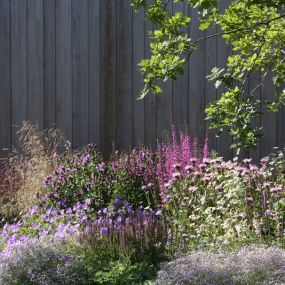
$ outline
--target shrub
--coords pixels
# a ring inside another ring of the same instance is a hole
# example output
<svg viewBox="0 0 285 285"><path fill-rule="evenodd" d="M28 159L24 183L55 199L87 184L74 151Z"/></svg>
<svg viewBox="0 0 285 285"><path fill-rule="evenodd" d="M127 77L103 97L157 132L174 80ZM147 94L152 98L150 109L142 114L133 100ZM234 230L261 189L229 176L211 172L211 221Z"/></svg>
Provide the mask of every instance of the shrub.
<svg viewBox="0 0 285 285"><path fill-rule="evenodd" d="M124 153L120 154L116 151L111 160L111 165L112 169L118 178L117 181L117 185L114 189L114 198L119 197L129 202L133 205L147 205L151 207L156 207L160 204L159 189L156 172L157 164L156 153L147 148L143 147L139 149L134 149L129 153ZM130 189L130 191L126 191L126 189Z"/></svg>
<svg viewBox="0 0 285 285"><path fill-rule="evenodd" d="M171 262L163 264L160 270L155 284L160 285L180 284L195 285L202 284L223 285L237 284L235 285L258 284L284 284L285 268L285 250L275 247L267 247L258 245L258 246L245 247L235 252L227 252L221 251L216 253L200 251L194 252Z"/></svg>
<svg viewBox="0 0 285 285"><path fill-rule="evenodd" d="M184 241L185 247L200 244L209 246L222 243L240 242L252 239L264 239L268 241L277 241L282 242L284 226L284 186L271 179L271 175L264 161L260 168L250 163L248 159L244 161L242 165L236 162L225 162L220 158L215 159L204 159L202 164L195 159L183 169L180 165L174 164L175 172L170 180L165 184L164 195L164 201L167 214L177 234L178 241ZM187 170L187 175L181 174Z"/></svg>
<svg viewBox="0 0 285 285"><path fill-rule="evenodd" d="M93 210L98 210L111 205L116 198L120 198L130 203L135 207L142 205L154 206L158 204L154 202L158 193L154 191L143 191L144 181L141 172L136 173L129 171L129 162L126 161L127 155L124 156L125 162L121 161L123 156L117 157L116 161L108 162L104 162L94 145L89 145L86 149L66 158L63 156L56 170L45 178L45 182L47 195L43 201L46 204L63 209L74 206L78 202L82 202L90 198ZM149 192L153 193L149 196Z"/></svg>
<svg viewBox="0 0 285 285"><path fill-rule="evenodd" d="M222 243L228 243L238 239L246 238L250 228L250 224L246 215L244 199L245 188L235 169L235 165L230 163L225 163L220 159L213 160L205 159L203 163L199 163L196 159L192 159L192 162L183 169L189 173L183 179L181 176L181 168L174 165L176 169L175 175L167 184L165 190L165 206L170 220L176 233L176 240L178 240L178 245L185 249L190 246L209 246Z"/></svg>

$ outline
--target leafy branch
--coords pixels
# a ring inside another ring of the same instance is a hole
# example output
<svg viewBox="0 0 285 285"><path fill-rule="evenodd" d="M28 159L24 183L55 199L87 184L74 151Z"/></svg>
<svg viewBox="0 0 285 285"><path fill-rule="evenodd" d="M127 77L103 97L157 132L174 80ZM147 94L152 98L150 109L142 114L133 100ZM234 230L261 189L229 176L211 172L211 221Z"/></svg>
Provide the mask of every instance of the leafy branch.
<svg viewBox="0 0 285 285"><path fill-rule="evenodd" d="M221 131L227 131L232 135L234 143L233 147L237 149L243 147L247 149L255 148L257 141L262 135L261 129L252 127L252 121L260 112L260 105L264 105L268 111L278 111L285 103L285 91L278 94L271 94L275 100L263 102L253 96L255 92L269 75L273 74L272 81L278 87L285 81L285 61L284 57L285 31L285 13L283 0L272 0L268 1L256 0L238 0L231 2L223 13L218 10L218 0L172 0L174 5L178 2L186 2L200 11L200 29L206 29L212 26L220 26L221 32L211 34L194 40L188 37L184 30L190 25L191 18L180 12L171 15L165 10L170 1L154 0L150 3L143 0L134 0L137 6L144 7L147 11L147 18L155 25L151 35L151 56L147 59L143 59L140 64L141 70L144 74L144 85L140 98L144 98L150 92L156 94L162 92L162 88L157 83L157 79L161 81L174 80L184 72L184 64L190 60L193 53L199 47L200 43L212 38L222 36L232 48L233 54L228 57L226 66L222 68L214 68L209 78L215 81L216 88L223 85L224 91L220 99L211 103L206 109L207 117L210 121L210 126ZM259 72L262 80L246 95L245 85L253 71Z"/></svg>

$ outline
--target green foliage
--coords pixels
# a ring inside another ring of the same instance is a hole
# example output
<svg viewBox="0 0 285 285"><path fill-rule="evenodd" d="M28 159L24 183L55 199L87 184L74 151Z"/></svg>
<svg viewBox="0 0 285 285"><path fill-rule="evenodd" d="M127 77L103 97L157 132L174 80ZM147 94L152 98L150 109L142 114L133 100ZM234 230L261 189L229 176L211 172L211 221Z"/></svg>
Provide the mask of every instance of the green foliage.
<svg viewBox="0 0 285 285"><path fill-rule="evenodd" d="M94 249L85 248L81 253L84 264L85 271L88 272L88 284L104 285L111 284L115 284L122 285L127 283L132 284L150 284L150 281L154 279L158 270L157 265L155 265L147 259L142 259L137 262L132 262L128 257L122 256L117 256L111 253L104 250L95 252Z"/></svg>
<svg viewBox="0 0 285 285"><path fill-rule="evenodd" d="M147 93L151 91L157 94L161 92L160 86L155 83L155 79L162 79L165 81L169 79L176 79L178 74L183 74L183 65L185 62L185 56L189 55L190 45L190 41L187 36L182 34L181 29L187 27L190 21L190 17L185 17L181 12L177 12L171 17L161 3L163 2L158 0L148 8L147 18L155 24L156 26L155 30L150 33L152 40L151 46L152 54L150 58L141 61L140 65L142 70L146 75L144 79L145 87L142 93L141 98L145 97Z"/></svg>
<svg viewBox="0 0 285 285"><path fill-rule="evenodd" d="M133 0L136 9L145 8L147 12L147 17L154 25L154 30L150 33L151 39L151 53L150 58L141 60L141 70L145 76L144 82L145 86L142 92L142 99L148 92L161 93L162 89L157 83L157 78L162 80L175 79L183 72L184 63L189 60L192 53L198 47L200 42L212 37L222 36L232 48L233 54L228 57L227 64L221 69L213 69L210 79L216 81L215 88L223 88L223 93L220 99L213 103L206 109L207 117L210 121L210 127L228 131L234 139L233 147L238 149L242 146L247 149L254 149L258 140L262 134L261 129L252 127L253 119L259 115L259 109L271 112L278 112L285 102L285 91L279 91L272 95L272 100L260 100L256 95L256 90L261 86L267 77L271 76L274 84L279 90L285 78L284 44L285 40L285 16L284 1L280 0L263 1L259 0L241 0L231 1L223 12L220 8L219 1L213 0L192 0L149 1ZM179 2L186 2L194 9L198 9L200 20L200 29L204 30L210 27L220 26L221 32L199 39L191 39L184 30L186 26L191 25L191 18L179 12L171 16L167 11L167 4L171 1L175 5ZM251 90L248 90L248 78L254 72L259 72L261 81L257 86L253 86Z"/></svg>
<svg viewBox="0 0 285 285"><path fill-rule="evenodd" d="M230 89L226 92L223 95L220 99L212 102L209 105L206 109L207 119L211 121L211 126L218 129L219 133L221 133L226 130L233 136L234 140L233 147L237 149L237 155L242 146L248 149L255 149L259 138L261 137L261 128L257 127L254 128L251 124L252 119L259 113L259 101L255 102L252 101L252 98L242 96L239 88L235 87L234 89Z"/></svg>

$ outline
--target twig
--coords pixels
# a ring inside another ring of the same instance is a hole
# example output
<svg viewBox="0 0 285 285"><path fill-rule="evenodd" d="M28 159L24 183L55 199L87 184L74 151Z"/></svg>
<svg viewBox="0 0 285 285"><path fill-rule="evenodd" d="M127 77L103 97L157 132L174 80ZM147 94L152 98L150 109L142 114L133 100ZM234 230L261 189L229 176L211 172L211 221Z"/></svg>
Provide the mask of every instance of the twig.
<svg viewBox="0 0 285 285"><path fill-rule="evenodd" d="M264 81L268 75L269 71L268 69L264 74L264 75L260 82L259 81L259 85L258 83L252 91L251 90L250 97L252 97L254 93L264 82Z"/></svg>

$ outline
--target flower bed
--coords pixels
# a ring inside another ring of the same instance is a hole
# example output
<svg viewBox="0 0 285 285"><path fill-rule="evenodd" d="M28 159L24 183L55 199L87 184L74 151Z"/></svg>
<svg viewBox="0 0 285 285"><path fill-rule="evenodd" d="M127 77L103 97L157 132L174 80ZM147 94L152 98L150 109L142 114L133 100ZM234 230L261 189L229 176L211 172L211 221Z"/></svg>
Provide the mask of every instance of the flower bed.
<svg viewBox="0 0 285 285"><path fill-rule="evenodd" d="M156 152L145 148L135 149L129 153L114 153L110 161L103 161L95 146L89 144L84 150L77 152L68 151L61 155L41 155L52 167L44 167L52 172L46 174L44 180L34 184L44 183L39 190L35 188L29 190L20 200L19 195L23 190L19 185L26 185L30 175L19 176L13 191L16 200L34 202L30 208L25 205L20 210L18 202L12 216L1 210L3 218L0 234L0 284L120 284L146 282L154 282L156 273L161 263L169 260L173 257L202 247L213 250L221 248L232 250L242 245L254 242L283 245L285 196L284 191L284 177L285 161L282 151L261 160L260 165L253 165L249 158L241 162L233 161L225 162L222 158L209 154L207 138L202 149L196 140L191 141L189 137L182 132L176 133L173 128L170 138L165 142L158 142ZM1 172L5 182L27 164L40 166L39 159L33 164L34 158L21 158L21 164L16 158ZM159 273L157 282L161 282L163 273ZM16 172L7 171L15 167Z"/></svg>

